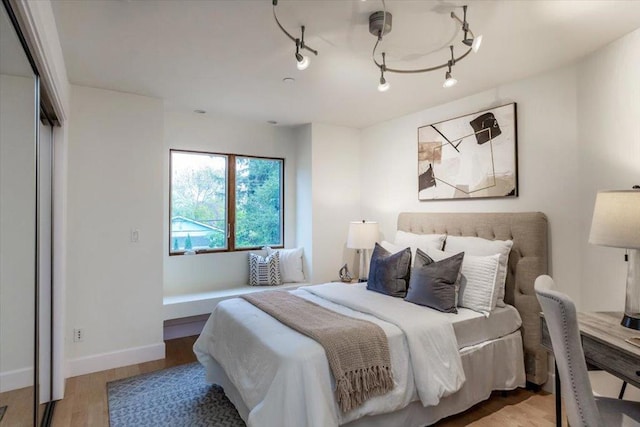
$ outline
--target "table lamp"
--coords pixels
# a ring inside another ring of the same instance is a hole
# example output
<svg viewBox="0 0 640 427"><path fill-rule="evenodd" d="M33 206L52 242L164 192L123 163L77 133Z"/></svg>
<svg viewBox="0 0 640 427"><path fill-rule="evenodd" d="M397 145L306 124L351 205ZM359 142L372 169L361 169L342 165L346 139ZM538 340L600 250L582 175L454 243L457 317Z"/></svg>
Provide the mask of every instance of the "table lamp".
<svg viewBox="0 0 640 427"><path fill-rule="evenodd" d="M363 221L354 221L350 222L347 240L347 247L351 249L356 249L360 251L360 257L359 280L361 282L367 281L368 273L366 252L370 249L373 249L378 239L379 235L378 223L373 221Z"/></svg>
<svg viewBox="0 0 640 427"><path fill-rule="evenodd" d="M623 248L628 249L625 257L628 262L625 308L624 315L621 324L626 327L633 329L640 330L640 189L633 190L603 191L597 193L590 234L589 242L598 245Z"/></svg>

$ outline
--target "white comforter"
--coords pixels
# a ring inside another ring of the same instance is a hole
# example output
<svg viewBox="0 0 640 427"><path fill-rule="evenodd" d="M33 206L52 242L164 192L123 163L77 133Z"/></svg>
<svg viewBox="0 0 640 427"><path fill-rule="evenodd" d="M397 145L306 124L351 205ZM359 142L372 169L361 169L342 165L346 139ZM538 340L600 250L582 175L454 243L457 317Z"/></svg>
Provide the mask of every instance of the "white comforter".
<svg viewBox="0 0 640 427"><path fill-rule="evenodd" d="M334 384L323 348L315 341L294 331L242 299L225 300L216 306L194 348L198 359L206 366L209 359L213 357L225 371L249 409L248 426L316 427L337 426L364 416L394 411L419 398L425 406L436 405L441 398L457 391L465 380L450 315L366 290L365 285L346 285L339 282L302 288L291 292L327 308L350 316L371 321L379 325L388 337L395 387L390 393L369 400L362 406L343 415L338 408L333 394Z"/></svg>

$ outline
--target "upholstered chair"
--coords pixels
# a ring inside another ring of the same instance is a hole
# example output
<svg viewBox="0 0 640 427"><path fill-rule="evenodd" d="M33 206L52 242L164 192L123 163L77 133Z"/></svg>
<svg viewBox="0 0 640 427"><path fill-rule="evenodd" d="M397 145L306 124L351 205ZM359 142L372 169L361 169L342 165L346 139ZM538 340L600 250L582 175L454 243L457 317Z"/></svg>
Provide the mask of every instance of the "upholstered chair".
<svg viewBox="0 0 640 427"><path fill-rule="evenodd" d="M542 308L549 331L552 343L553 351L561 381L561 390L564 401L570 427L591 427L640 426L640 403L617 399L601 397L594 397L581 344L575 305L567 295L553 290L554 284L552 277L544 275L538 277L535 282L535 292Z"/></svg>

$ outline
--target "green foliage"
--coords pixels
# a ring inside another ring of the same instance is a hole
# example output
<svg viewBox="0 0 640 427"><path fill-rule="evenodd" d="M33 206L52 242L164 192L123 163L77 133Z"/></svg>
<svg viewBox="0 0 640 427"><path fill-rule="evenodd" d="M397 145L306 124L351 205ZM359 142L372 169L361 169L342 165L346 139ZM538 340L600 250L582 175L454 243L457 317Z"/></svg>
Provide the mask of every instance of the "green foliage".
<svg viewBox="0 0 640 427"><path fill-rule="evenodd" d="M179 248L178 238L174 238L173 241L173 250L178 252Z"/></svg>
<svg viewBox="0 0 640 427"><path fill-rule="evenodd" d="M192 250L192 245L190 233L189 235L188 233L185 242L185 250Z"/></svg>
<svg viewBox="0 0 640 427"><path fill-rule="evenodd" d="M238 157L236 161L236 247L250 247L281 244L281 211L282 207L280 182L282 162L265 159Z"/></svg>
<svg viewBox="0 0 640 427"><path fill-rule="evenodd" d="M217 248L224 247L225 245L225 237L226 237L225 233L212 233L208 234L209 243L208 248Z"/></svg>

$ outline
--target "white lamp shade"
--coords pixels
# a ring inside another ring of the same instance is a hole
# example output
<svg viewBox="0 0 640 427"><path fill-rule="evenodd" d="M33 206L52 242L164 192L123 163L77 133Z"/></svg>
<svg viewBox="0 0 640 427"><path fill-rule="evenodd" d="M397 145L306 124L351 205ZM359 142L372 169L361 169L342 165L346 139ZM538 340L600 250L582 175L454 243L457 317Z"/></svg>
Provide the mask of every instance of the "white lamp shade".
<svg viewBox="0 0 640 427"><path fill-rule="evenodd" d="M354 249L373 249L379 237L379 232L378 223L373 221L352 221L349 226L347 241L347 247Z"/></svg>
<svg viewBox="0 0 640 427"><path fill-rule="evenodd" d="M626 191L602 191L597 194L590 233L589 242L593 244L631 249L640 249L640 190L628 190Z"/></svg>

